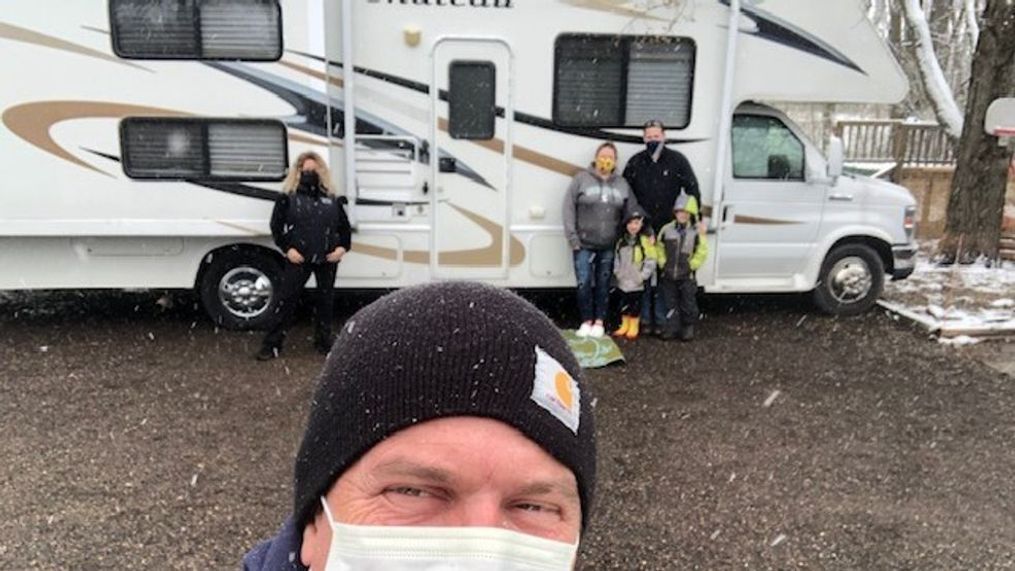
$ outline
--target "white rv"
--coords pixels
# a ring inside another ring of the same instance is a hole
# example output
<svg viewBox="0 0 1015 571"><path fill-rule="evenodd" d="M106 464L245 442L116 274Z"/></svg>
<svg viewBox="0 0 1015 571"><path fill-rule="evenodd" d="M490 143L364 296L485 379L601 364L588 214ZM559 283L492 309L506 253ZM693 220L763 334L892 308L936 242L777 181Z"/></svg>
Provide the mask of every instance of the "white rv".
<svg viewBox="0 0 1015 571"><path fill-rule="evenodd" d="M619 143L621 163L641 148L641 124L652 117L667 122L670 144L688 157L700 182L713 252L697 278L707 292L814 292L821 308L842 314L863 311L879 296L885 277L902 278L913 270L914 199L900 186L842 174L841 146L834 143L828 160L780 110L755 101L896 103L907 93L904 75L855 0L700 0L670 3L611 0L78 0L71 2L13 1L0 14L0 166L0 289L79 288L197 288L210 315L227 326L263 326L270 318L281 257L269 238L268 217L290 158L309 148L328 156L355 228L353 250L338 270L338 288L388 288L441 279L478 279L509 287L573 287L572 257L563 237L560 208L569 180L604 139Z"/></svg>

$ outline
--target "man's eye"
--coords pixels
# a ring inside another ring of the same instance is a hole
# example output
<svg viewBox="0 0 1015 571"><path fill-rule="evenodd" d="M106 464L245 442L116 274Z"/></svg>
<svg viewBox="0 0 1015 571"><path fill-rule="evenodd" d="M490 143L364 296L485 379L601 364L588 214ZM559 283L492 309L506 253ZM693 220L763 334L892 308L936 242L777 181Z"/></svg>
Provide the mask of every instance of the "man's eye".
<svg viewBox="0 0 1015 571"><path fill-rule="evenodd" d="M430 495L421 489L410 487L405 486L403 487L399 487L389 488L389 492L412 497L426 497Z"/></svg>
<svg viewBox="0 0 1015 571"><path fill-rule="evenodd" d="M521 504L516 504L516 508L526 512L539 513L550 513L558 511L548 506L540 504L528 503L519 503Z"/></svg>

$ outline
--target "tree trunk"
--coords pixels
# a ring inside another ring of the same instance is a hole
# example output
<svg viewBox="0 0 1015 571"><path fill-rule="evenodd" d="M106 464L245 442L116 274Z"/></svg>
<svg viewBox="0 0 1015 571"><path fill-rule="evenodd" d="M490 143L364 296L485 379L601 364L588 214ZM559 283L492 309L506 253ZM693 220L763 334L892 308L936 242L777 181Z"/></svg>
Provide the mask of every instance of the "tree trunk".
<svg viewBox="0 0 1015 571"><path fill-rule="evenodd" d="M1011 154L1009 150L998 145L998 138L984 134L983 127L987 106L996 98L1015 95L1015 3L1011 0L988 0L984 13L984 22L974 57L964 124L957 154L957 165L948 206L945 234L939 245L938 252L943 261L969 263L982 256L992 260L997 258L1007 179L1007 168Z"/></svg>

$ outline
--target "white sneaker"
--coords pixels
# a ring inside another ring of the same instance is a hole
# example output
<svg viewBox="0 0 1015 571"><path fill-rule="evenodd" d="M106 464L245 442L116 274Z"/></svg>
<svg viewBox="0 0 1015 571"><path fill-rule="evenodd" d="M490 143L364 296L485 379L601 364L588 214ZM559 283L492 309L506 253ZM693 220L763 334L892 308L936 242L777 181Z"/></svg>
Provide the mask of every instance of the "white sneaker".
<svg viewBox="0 0 1015 571"><path fill-rule="evenodd" d="M589 336L591 332L593 325L589 322L584 322L576 331L576 336L580 338L584 338Z"/></svg>
<svg viewBox="0 0 1015 571"><path fill-rule="evenodd" d="M594 338L601 338L605 335L604 325L596 323L591 326L589 331L588 336Z"/></svg>

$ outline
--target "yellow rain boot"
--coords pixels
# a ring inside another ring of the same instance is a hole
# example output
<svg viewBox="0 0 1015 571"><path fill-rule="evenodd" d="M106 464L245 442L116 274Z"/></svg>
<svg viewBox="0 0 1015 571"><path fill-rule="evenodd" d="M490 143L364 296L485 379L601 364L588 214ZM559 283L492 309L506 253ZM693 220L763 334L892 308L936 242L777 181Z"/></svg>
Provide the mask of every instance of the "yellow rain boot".
<svg viewBox="0 0 1015 571"><path fill-rule="evenodd" d="M628 322L628 326L626 334L626 338L630 340L634 340L638 338L639 334L640 318L638 317L630 317Z"/></svg>
<svg viewBox="0 0 1015 571"><path fill-rule="evenodd" d="M631 320L630 316L622 315L622 324L618 329L614 331L612 335L617 337L621 337L627 335L629 330Z"/></svg>

